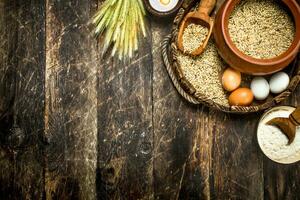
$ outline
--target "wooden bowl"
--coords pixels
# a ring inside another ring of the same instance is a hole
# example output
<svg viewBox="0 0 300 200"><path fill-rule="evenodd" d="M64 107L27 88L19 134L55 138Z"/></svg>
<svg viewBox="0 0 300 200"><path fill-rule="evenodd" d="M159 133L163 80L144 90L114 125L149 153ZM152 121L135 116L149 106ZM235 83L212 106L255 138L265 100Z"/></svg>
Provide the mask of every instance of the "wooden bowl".
<svg viewBox="0 0 300 200"><path fill-rule="evenodd" d="M183 2L183 0L179 0L177 4L172 10L164 12L161 12L154 9L150 4L149 0L143 0L145 7L147 10L149 12L155 16L158 17L166 17L176 13L181 6Z"/></svg>
<svg viewBox="0 0 300 200"><path fill-rule="evenodd" d="M288 66L296 56L298 52L300 45L300 9L298 3L294 0L281 0L293 16L296 30L295 37L291 45L287 51L280 55L274 58L268 59L257 59L247 55L241 52L234 44L229 36L228 25L229 18L234 8L241 0L229 0L224 2L217 13L215 20L214 33L215 42L221 56L230 66L244 73L255 75L265 75L274 73L283 69Z"/></svg>

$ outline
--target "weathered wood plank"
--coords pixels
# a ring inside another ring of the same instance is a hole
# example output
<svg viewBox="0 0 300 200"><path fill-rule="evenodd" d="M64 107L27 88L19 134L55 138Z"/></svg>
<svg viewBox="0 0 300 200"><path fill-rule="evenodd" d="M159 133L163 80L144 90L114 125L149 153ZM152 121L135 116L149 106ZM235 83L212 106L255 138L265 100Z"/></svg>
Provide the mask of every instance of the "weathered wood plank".
<svg viewBox="0 0 300 200"><path fill-rule="evenodd" d="M16 60L16 56L12 56L13 51L16 49L17 41L17 22L16 18L17 14L16 2L10 2L2 0L0 3L0 35L1 39L0 46L0 86L1 84L0 91L0 97L1 95L0 104L0 115L2 115L6 112L10 105L14 95L14 81L15 67L17 63Z"/></svg>
<svg viewBox="0 0 300 200"><path fill-rule="evenodd" d="M25 134L25 139L16 150L16 146L12 147L9 142L1 147L3 148L10 145L9 151L1 151L0 167L1 171L0 186L1 198L8 199L41 199L43 195L44 184L43 167L43 154L42 139L44 127L43 115L44 111L44 80L45 36L44 21L45 17L44 12L44 3L37 0L30 0L22 2L11 0L9 1L1 1L3 6L2 10L5 17L3 21L4 25L2 32L6 32L2 35L6 51L2 52L3 63L1 63L1 70L3 70L1 87L9 85L13 86L3 90L5 98L10 98L11 93L14 95L15 105L14 113L18 124ZM17 80L17 96L14 92L15 76ZM17 73L10 74L10 69ZM10 126L13 123L9 122Z"/></svg>
<svg viewBox="0 0 300 200"><path fill-rule="evenodd" d="M10 178L14 176L14 167L13 154L8 150L7 141L8 134L8 130L11 126L12 122L12 110L11 112L13 98L14 94L13 90L15 85L14 78L15 73L16 69L16 57L9 54L16 49L17 39L17 23L16 18L17 14L16 3L15 1L14 4L8 4L8 1L1 1L0 8L0 32L1 38L0 45L0 64L0 92L1 96L0 105L0 117L1 115L0 124L1 129L0 132L0 196L7 198L19 197L22 195L19 188L14 189L14 181ZM14 197L12 193L14 190L15 192ZM6 22L10 21L10 23Z"/></svg>
<svg viewBox="0 0 300 200"><path fill-rule="evenodd" d="M196 129L192 136L190 147L191 148L187 162L185 173L185 176L183 176L183 180L182 187L180 193L179 199L211 199L211 176L212 148L213 137L212 136L208 129L210 121L209 115L207 107L202 106L198 108L195 122L196 126Z"/></svg>
<svg viewBox="0 0 300 200"><path fill-rule="evenodd" d="M45 92L44 88L45 66L45 7L44 2L37 0L29 0L21 3L17 1L19 5L18 36L18 41L16 53L18 62L17 69L18 74L16 79L19 79L17 87L18 89L18 93L16 97L16 112L20 127L24 130L26 135L24 149L19 150L20 158L17 154L16 180L14 183L22 185L22 194L24 198L31 199L37 199L42 198L44 187L44 172L43 167L44 163L43 150L44 118L44 102Z"/></svg>
<svg viewBox="0 0 300 200"><path fill-rule="evenodd" d="M46 122L46 137L49 143L46 149L46 182L45 191L47 199L96 199L96 181L97 141L97 78L96 74L97 64L97 55L95 41L90 35L90 31L87 26L87 24L91 16L91 12L95 6L95 1L81 1L77 0L73 1L47 0L46 7L46 112L45 116Z"/></svg>
<svg viewBox="0 0 300 200"><path fill-rule="evenodd" d="M154 109L153 113L154 133L154 173L155 199L198 199L209 198L210 193L209 186L210 161L211 145L211 140L207 130L208 116L208 109L202 106L198 107L187 103L184 99L182 99L174 88L163 65L161 54L160 43L165 36L170 33L172 20L171 18L162 22L152 21L152 43L155 48L153 53L154 63L153 101Z"/></svg>
<svg viewBox="0 0 300 200"><path fill-rule="evenodd" d="M98 84L98 155L97 178L97 195L99 199L153 199L153 179L152 172L153 168L152 161L153 136L152 117L152 58L151 33L147 38L143 39L136 55L130 63L124 63L116 59L103 60L99 68L98 75L99 79Z"/></svg>
<svg viewBox="0 0 300 200"><path fill-rule="evenodd" d="M212 178L213 182L211 190L212 190L212 199L263 199L264 192L263 189L263 167L262 156L259 150L256 138L256 130L257 122L259 118L260 114L236 115L230 115L218 112L212 110L210 111L211 121L209 128L211 134L214 139L213 143L212 164Z"/></svg>
<svg viewBox="0 0 300 200"><path fill-rule="evenodd" d="M280 200L284 199L289 200L296 200L300 198L299 195L300 182L298 177L299 177L300 172L299 167L299 163L292 164L288 165L277 164L265 157L264 160L264 199L268 199L273 200L275 199Z"/></svg>

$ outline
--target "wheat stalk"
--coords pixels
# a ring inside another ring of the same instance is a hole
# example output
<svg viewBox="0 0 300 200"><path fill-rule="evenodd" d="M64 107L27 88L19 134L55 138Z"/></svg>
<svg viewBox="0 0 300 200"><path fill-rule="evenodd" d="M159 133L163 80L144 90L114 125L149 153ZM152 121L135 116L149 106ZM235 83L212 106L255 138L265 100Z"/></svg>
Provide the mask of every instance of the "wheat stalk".
<svg viewBox="0 0 300 200"><path fill-rule="evenodd" d="M143 5L142 0L106 0L101 6L99 10L92 19L92 23L96 26L95 27L94 33L96 37L101 38L102 51L103 55L107 52L110 47L112 47L111 52L111 57L118 55L120 60L133 57L134 53L138 48L138 40L140 33L146 38L146 32L144 20L145 10Z"/></svg>

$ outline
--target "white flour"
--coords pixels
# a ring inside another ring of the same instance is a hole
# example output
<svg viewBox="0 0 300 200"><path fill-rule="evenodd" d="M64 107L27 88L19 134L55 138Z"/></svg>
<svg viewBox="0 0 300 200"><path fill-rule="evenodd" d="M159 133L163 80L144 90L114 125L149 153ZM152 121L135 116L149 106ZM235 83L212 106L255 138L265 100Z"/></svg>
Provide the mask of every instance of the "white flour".
<svg viewBox="0 0 300 200"><path fill-rule="evenodd" d="M300 160L300 127L297 128L296 135L294 141L288 146L288 139L286 135L281 132L281 130L274 126L266 125L268 121L276 117L287 117L293 112L295 108L291 107L284 106L280 106L267 112L262 118L259 124L257 134L258 142L261 148L265 155L274 161L281 163L287 163L285 164L296 162Z"/></svg>

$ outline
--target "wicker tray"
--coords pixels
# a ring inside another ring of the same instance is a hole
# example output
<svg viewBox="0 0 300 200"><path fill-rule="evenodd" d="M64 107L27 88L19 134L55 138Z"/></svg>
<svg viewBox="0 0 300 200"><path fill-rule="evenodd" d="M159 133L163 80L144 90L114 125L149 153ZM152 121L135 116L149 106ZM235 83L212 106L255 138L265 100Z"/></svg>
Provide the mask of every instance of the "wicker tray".
<svg viewBox="0 0 300 200"><path fill-rule="evenodd" d="M224 112L233 113L251 113L261 111L269 108L275 106L285 99L294 91L298 84L300 80L300 53L296 58L290 66L285 70L289 75L291 80L289 85L287 89L281 93L271 98L260 104L256 104L249 106L225 106L218 103L210 99L203 95L196 93L196 90L183 73L180 65L177 59L177 51L178 51L175 40L176 42L180 22L188 11L195 6L198 1L196 0L185 1L181 7L179 11L174 20L173 25L172 33L166 37L162 43L162 54L165 66L172 81L175 87L180 94L184 98L188 101L193 104L203 104L212 108L220 110Z"/></svg>

